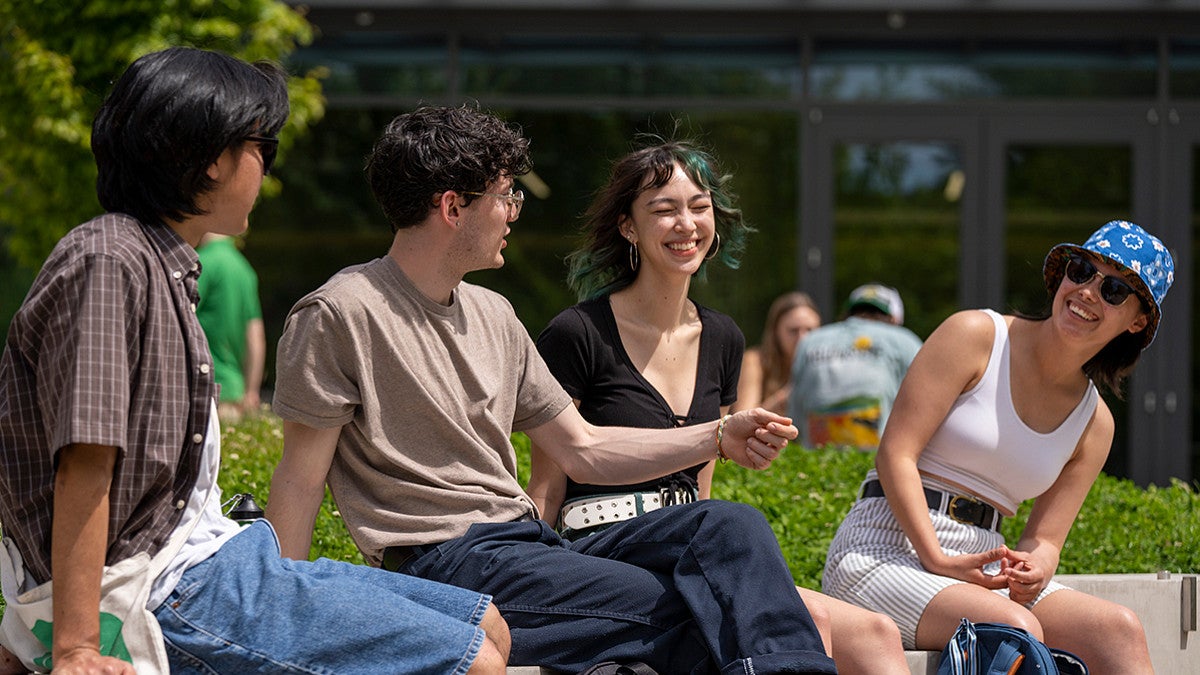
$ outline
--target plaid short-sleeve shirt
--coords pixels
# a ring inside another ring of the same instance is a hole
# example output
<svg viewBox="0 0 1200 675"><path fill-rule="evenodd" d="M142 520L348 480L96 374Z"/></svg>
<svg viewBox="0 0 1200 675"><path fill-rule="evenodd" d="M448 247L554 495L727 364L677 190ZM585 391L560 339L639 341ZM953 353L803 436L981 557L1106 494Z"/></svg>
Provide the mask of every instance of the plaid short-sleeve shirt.
<svg viewBox="0 0 1200 675"><path fill-rule="evenodd" d="M57 244L12 321L0 365L0 522L5 536L14 538L34 579L41 584L50 578L50 543L54 478L58 450L72 443L118 446L119 450L111 487L107 561L109 565L142 551L157 552L178 523L197 476L214 390L208 346L195 316L199 263L195 250L166 225L148 225L122 214L105 214L74 229Z"/></svg>

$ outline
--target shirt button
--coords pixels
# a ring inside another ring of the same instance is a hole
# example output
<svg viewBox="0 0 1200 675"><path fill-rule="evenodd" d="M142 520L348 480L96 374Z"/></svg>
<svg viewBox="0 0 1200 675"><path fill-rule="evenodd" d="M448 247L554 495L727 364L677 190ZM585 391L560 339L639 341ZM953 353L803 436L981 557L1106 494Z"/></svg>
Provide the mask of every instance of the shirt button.
<svg viewBox="0 0 1200 675"><path fill-rule="evenodd" d="M183 275L181 271L176 271L172 273L172 277L177 280L182 278Z"/></svg>
<svg viewBox="0 0 1200 675"><path fill-rule="evenodd" d="M196 311L196 305L195 303L191 303L190 305L190 309L194 314Z"/></svg>
<svg viewBox="0 0 1200 675"><path fill-rule="evenodd" d="M200 372L204 374L208 374L210 370L210 366L207 364L201 364L199 367Z"/></svg>
<svg viewBox="0 0 1200 675"><path fill-rule="evenodd" d="M204 438L202 434L197 433L193 435L192 439L194 443L199 444L203 442Z"/></svg>
<svg viewBox="0 0 1200 675"><path fill-rule="evenodd" d="M186 502L183 499L179 500L175 503L175 507L178 511L178 509L182 509L186 506Z"/></svg>

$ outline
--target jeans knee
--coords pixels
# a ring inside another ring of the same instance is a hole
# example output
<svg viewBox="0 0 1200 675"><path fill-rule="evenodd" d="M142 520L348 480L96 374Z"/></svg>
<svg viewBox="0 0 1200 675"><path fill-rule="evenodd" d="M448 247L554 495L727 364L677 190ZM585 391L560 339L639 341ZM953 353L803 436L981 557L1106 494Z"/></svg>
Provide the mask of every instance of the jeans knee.
<svg viewBox="0 0 1200 675"><path fill-rule="evenodd" d="M768 522L761 512L754 507L744 503L715 500L706 500L696 503L704 509L706 523L734 533L749 533L761 531L770 532L773 539L773 533Z"/></svg>

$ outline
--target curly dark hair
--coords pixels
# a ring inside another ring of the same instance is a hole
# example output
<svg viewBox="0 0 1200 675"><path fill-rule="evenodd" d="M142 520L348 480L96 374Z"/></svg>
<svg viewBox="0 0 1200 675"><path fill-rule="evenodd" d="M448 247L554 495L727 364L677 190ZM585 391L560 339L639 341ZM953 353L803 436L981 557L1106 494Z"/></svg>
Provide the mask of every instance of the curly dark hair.
<svg viewBox="0 0 1200 675"><path fill-rule="evenodd" d="M473 106L449 107L424 106L394 118L384 130L367 159L365 170L368 182L393 231L412 227L423 221L436 201L435 196L447 191L486 192L488 185L505 175L518 176L530 171L529 142L516 127L511 126L492 114ZM475 196L463 195L466 204L470 204Z"/></svg>
<svg viewBox="0 0 1200 675"><path fill-rule="evenodd" d="M666 141L656 136L647 136L646 140L655 144L629 153L615 163L608 182L596 195L586 213L583 228L583 245L568 256L568 284L582 301L613 293L632 284L638 274L628 264L630 244L620 233L618 223L621 215L630 215L633 202L644 190L662 187L669 182L678 164L695 184L710 193L714 210L715 230L722 240L716 259L733 269L737 268L749 234L754 231L743 219L741 210L735 207L736 197L729 189L730 175L722 173L714 157L689 141ZM694 276L702 281L708 263L704 262Z"/></svg>

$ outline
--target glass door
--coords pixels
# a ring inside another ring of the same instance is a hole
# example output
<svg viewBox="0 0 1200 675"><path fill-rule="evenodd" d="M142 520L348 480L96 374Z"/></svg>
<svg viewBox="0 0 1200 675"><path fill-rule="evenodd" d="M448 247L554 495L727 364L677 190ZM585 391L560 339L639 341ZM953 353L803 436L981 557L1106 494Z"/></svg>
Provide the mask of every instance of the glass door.
<svg viewBox="0 0 1200 675"><path fill-rule="evenodd" d="M834 108L810 109L802 144L806 167L815 168L801 183L800 259L797 276L802 288L816 298L825 321L838 319L842 303L854 287L874 280L897 288L906 304L906 325L924 339L948 315L971 300L981 269L976 263L977 235L973 215L978 212L977 149L977 123L968 117L947 116L914 109L872 116Z"/></svg>

